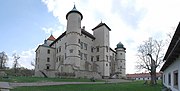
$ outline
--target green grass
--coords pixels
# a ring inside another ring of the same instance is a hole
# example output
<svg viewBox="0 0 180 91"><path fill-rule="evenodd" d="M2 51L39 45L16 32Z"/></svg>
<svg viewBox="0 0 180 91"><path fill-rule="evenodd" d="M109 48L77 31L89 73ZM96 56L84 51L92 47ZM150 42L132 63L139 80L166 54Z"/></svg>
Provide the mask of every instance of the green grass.
<svg viewBox="0 0 180 91"><path fill-rule="evenodd" d="M44 86L34 87L36 86L30 87L18 87L10 91L159 91L161 90L161 86L159 83L157 86L143 85L143 81L137 81L135 82L124 83L114 84L90 84L92 85L88 84L74 85L68 85L52 86Z"/></svg>
<svg viewBox="0 0 180 91"><path fill-rule="evenodd" d="M2 81L9 82L90 82L90 79L86 79L80 78L82 79L74 78L49 78L35 77L9 77L8 79L2 78L1 77L0 82L4 82ZM98 80L96 81L100 81L102 80Z"/></svg>

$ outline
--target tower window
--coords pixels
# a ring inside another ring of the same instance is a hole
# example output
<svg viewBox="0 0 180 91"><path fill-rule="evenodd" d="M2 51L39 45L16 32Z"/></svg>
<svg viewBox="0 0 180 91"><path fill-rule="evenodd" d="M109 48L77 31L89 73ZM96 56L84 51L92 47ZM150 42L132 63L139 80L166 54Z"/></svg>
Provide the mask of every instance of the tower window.
<svg viewBox="0 0 180 91"><path fill-rule="evenodd" d="M58 52L58 47L56 50L57 54Z"/></svg>
<svg viewBox="0 0 180 91"><path fill-rule="evenodd" d="M47 53L50 54L50 50L48 48Z"/></svg>
<svg viewBox="0 0 180 91"><path fill-rule="evenodd" d="M69 53L73 53L73 49L68 50L71 52Z"/></svg>
<svg viewBox="0 0 180 91"><path fill-rule="evenodd" d="M48 56L47 58L47 62L50 62L50 58Z"/></svg>
<svg viewBox="0 0 180 91"><path fill-rule="evenodd" d="M93 47L91 45L91 52L93 52Z"/></svg>
<svg viewBox="0 0 180 91"><path fill-rule="evenodd" d="M81 49L83 49L83 42L81 42Z"/></svg>
<svg viewBox="0 0 180 91"><path fill-rule="evenodd" d="M67 57L65 52L65 54L65 60Z"/></svg>
<svg viewBox="0 0 180 91"><path fill-rule="evenodd" d="M88 44L84 43L85 50L87 50L87 45Z"/></svg>
<svg viewBox="0 0 180 91"><path fill-rule="evenodd" d="M58 62L58 56L56 59L56 62Z"/></svg>
<svg viewBox="0 0 180 91"><path fill-rule="evenodd" d="M107 45L106 47L106 52L108 52L108 48L109 49Z"/></svg>
<svg viewBox="0 0 180 91"><path fill-rule="evenodd" d="M87 54L84 54L84 60L87 60Z"/></svg>
<svg viewBox="0 0 180 91"><path fill-rule="evenodd" d="M80 39L78 39L78 43L80 43Z"/></svg>
<svg viewBox="0 0 180 91"><path fill-rule="evenodd" d="M108 66L108 63L106 63L106 66Z"/></svg>
<svg viewBox="0 0 180 91"><path fill-rule="evenodd" d="M97 52L99 52L99 47L97 47Z"/></svg>
<svg viewBox="0 0 180 91"><path fill-rule="evenodd" d="M108 55L106 55L106 59L108 62Z"/></svg>
<svg viewBox="0 0 180 91"><path fill-rule="evenodd" d="M67 46L67 45L65 42L65 50Z"/></svg>
<svg viewBox="0 0 180 91"><path fill-rule="evenodd" d="M61 46L59 46L59 52L61 52Z"/></svg>
<svg viewBox="0 0 180 91"><path fill-rule="evenodd" d="M99 61L99 55L96 56L97 61Z"/></svg>
<svg viewBox="0 0 180 91"><path fill-rule="evenodd" d="M95 57L91 56L91 62L93 62L93 58Z"/></svg>
<svg viewBox="0 0 180 91"><path fill-rule="evenodd" d="M61 61L61 56L59 56L59 61Z"/></svg>
<svg viewBox="0 0 180 91"><path fill-rule="evenodd" d="M47 70L48 69L51 67L47 66Z"/></svg>

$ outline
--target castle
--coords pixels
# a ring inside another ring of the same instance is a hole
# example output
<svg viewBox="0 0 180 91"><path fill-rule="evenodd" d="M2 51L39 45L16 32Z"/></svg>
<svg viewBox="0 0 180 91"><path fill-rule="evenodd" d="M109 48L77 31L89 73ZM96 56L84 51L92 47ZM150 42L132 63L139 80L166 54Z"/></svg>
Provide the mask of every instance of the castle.
<svg viewBox="0 0 180 91"><path fill-rule="evenodd" d="M75 4L73 8L73 9L66 14L67 24L67 30L63 33L56 39L55 39L52 34L48 39L44 41L44 44L38 46L38 47L35 52L36 52L35 65L35 76L44 77L42 76L51 77L68 77L75 78L79 77L88 78L94 77L95 78L121 78L125 77L126 65L125 67L126 58L125 60L126 49L120 41L114 51L109 45L110 44L109 39L109 33L111 30L106 24L102 22L92 29L93 33L93 35L86 31L85 27L81 28L81 20L83 19L83 15L76 9Z"/></svg>

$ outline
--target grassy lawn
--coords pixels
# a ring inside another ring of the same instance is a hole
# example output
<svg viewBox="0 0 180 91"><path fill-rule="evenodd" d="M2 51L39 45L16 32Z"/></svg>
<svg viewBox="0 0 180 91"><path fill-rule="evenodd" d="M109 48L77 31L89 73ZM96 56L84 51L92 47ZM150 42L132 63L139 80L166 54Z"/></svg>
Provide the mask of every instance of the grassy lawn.
<svg viewBox="0 0 180 91"><path fill-rule="evenodd" d="M8 78L2 78L1 77L0 82L6 81L4 82L90 82L90 79L86 79L80 78L82 79L74 78L67 78L69 79L65 78L49 78L35 77L10 77ZM102 80L98 80L96 81L100 81Z"/></svg>
<svg viewBox="0 0 180 91"><path fill-rule="evenodd" d="M160 91L161 89L161 85L159 84L156 86L143 85L143 81L137 81L135 82L127 83L111 84L94 84L90 85L86 84L78 85L68 85L52 86L47 86L31 87L18 87L10 91Z"/></svg>

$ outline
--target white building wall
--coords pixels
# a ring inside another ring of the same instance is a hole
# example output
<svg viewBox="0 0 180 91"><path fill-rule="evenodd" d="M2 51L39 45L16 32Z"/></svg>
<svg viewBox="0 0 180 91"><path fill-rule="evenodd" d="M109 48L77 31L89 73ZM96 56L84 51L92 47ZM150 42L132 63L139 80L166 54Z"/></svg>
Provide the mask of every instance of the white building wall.
<svg viewBox="0 0 180 91"><path fill-rule="evenodd" d="M116 51L117 53L116 58L117 62L117 66L115 71L118 72L122 73L118 76L121 77L126 77L126 67L125 60L126 62L125 57L125 53L126 53L124 48L117 48Z"/></svg>
<svg viewBox="0 0 180 91"><path fill-rule="evenodd" d="M165 71L164 69L163 78L163 83L166 87L171 88L172 91L180 91L180 57L178 57ZM173 72L175 71L178 70L178 89L176 88L174 88L174 76ZM171 74L171 84L168 83L168 75Z"/></svg>
<svg viewBox="0 0 180 91"><path fill-rule="evenodd" d="M68 14L67 19L67 25L66 38L67 42L65 46L66 47L66 51L65 60L64 64L69 64L73 66L73 69L77 69L76 70L80 69L80 54L79 56L80 46L79 41L81 33L81 18L82 18L80 14L76 12L72 12Z"/></svg>
<svg viewBox="0 0 180 91"><path fill-rule="evenodd" d="M93 31L93 34L95 37L96 38L94 42L94 46L96 49L96 56L100 55L99 56L99 60L100 61L96 62L99 66L100 69L98 70L101 74L103 76L110 76L109 69L109 32L108 28L103 25L104 26L102 26L98 28ZM97 52L97 47L99 48L99 52ZM107 50L108 48L108 52Z"/></svg>
<svg viewBox="0 0 180 91"><path fill-rule="evenodd" d="M39 47L36 52L36 63L35 70L36 72L40 70L44 70L48 68L46 67L49 66L49 69L54 70L55 68L55 64L54 60L55 54L55 49L53 48L48 47L44 46L39 46ZM50 54L48 54L48 52L46 51L50 50ZM49 58L49 62L48 63L47 58Z"/></svg>
<svg viewBox="0 0 180 91"><path fill-rule="evenodd" d="M93 64L91 60L91 56L93 56L93 60L95 60L95 57L93 53L94 53L94 49L92 53L91 51L91 48L95 46L93 46L94 40L91 38L90 38L87 36L83 34L81 34L80 43L81 41L83 48L82 46L80 50L82 54L82 57L80 63L81 65L80 70L85 70L85 62L91 63L87 65L89 65L87 72L88 71L92 71L92 64ZM87 48L85 48L85 46L87 43ZM87 59L86 60L85 55L87 55Z"/></svg>
<svg viewBox="0 0 180 91"><path fill-rule="evenodd" d="M66 50L65 49L66 37L63 37L60 39L55 43L56 47L56 60L55 58L56 63L55 61L56 65L55 69L61 72L62 72L63 68L62 70L62 64L66 63L65 62L65 56Z"/></svg>
<svg viewBox="0 0 180 91"><path fill-rule="evenodd" d="M116 53L114 51L110 50L109 55L109 60L110 62L109 67L110 65L109 70L110 74L116 73L115 72L115 70L116 58L115 59Z"/></svg>

